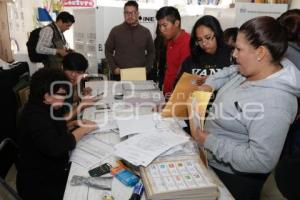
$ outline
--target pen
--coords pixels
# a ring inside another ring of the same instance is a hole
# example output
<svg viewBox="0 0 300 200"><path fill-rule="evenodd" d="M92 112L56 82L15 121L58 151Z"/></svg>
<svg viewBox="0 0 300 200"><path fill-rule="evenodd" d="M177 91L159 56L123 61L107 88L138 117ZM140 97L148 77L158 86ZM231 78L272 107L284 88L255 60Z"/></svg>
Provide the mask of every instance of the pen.
<svg viewBox="0 0 300 200"><path fill-rule="evenodd" d="M134 187L133 192L129 200L140 200L143 194L144 189L144 185L143 185L142 181L139 181Z"/></svg>
<svg viewBox="0 0 300 200"><path fill-rule="evenodd" d="M242 112L242 109L237 101L235 101L234 104L236 108L238 111L238 112Z"/></svg>

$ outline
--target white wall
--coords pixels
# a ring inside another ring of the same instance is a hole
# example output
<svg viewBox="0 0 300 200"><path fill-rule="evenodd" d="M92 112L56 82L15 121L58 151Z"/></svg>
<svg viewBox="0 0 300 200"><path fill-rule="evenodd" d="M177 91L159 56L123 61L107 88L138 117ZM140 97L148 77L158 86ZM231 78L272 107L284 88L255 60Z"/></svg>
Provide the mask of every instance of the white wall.
<svg viewBox="0 0 300 200"><path fill-rule="evenodd" d="M298 0L292 0L290 5L290 9L296 9L294 8L300 9L300 1Z"/></svg>

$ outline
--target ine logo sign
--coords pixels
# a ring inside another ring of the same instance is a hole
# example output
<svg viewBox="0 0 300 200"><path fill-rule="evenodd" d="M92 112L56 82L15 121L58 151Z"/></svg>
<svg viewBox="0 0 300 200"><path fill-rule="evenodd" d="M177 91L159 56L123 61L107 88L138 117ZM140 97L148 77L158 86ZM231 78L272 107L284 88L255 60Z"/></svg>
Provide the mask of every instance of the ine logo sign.
<svg viewBox="0 0 300 200"><path fill-rule="evenodd" d="M139 21L142 23L154 23L155 21L155 17L151 16L139 16Z"/></svg>

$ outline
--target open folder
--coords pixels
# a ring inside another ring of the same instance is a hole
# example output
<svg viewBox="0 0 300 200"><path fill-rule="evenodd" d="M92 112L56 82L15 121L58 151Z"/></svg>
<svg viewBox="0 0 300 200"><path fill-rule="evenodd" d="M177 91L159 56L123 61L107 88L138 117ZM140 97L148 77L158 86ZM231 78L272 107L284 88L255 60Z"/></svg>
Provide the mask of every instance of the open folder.
<svg viewBox="0 0 300 200"><path fill-rule="evenodd" d="M198 89L197 83L196 83L199 78L197 75L193 75L188 73L183 73L176 86L169 100L165 106L161 113L161 116L166 117L188 117L187 106L187 101L188 99L194 91Z"/></svg>
<svg viewBox="0 0 300 200"><path fill-rule="evenodd" d="M196 128L200 128L203 132L204 130L205 120L207 107L209 103L211 97L213 92L195 91L192 95L192 97L188 99L187 103L188 107L189 118L189 122L191 134L193 138L196 138L197 134ZM207 166L208 162L207 161L207 155L206 151L203 147L199 146L200 157L203 163Z"/></svg>
<svg viewBox="0 0 300 200"><path fill-rule="evenodd" d="M134 67L136 68L132 68L120 69L120 76L121 80L126 81L132 81L139 80L141 81L146 80L146 68L144 67Z"/></svg>

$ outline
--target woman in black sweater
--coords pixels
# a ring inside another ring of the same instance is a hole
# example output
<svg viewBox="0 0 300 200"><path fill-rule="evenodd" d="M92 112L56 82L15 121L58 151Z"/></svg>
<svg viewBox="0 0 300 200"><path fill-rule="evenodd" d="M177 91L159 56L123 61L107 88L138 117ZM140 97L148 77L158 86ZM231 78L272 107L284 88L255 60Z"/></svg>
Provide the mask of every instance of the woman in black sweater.
<svg viewBox="0 0 300 200"><path fill-rule="evenodd" d="M231 50L223 41L223 32L219 22L216 18L212 16L207 15L200 18L195 24L192 30L190 42L191 55L183 62L180 73L178 75L178 79L185 72L205 77L211 75L220 70L224 67L231 65Z"/></svg>
<svg viewBox="0 0 300 200"><path fill-rule="evenodd" d="M62 70L42 68L33 75L30 85L30 94L28 102L25 106L21 115L20 119L18 139L18 143L20 147L20 156L17 163L17 189L21 197L26 200L44 199L55 200L62 199L68 174L68 169L69 151L75 148L76 142L84 135L90 132L96 128L95 124L89 121L77 122L80 127L71 132L68 131L67 124L63 116L61 109L65 99L70 92L70 89L68 84L69 80Z"/></svg>

